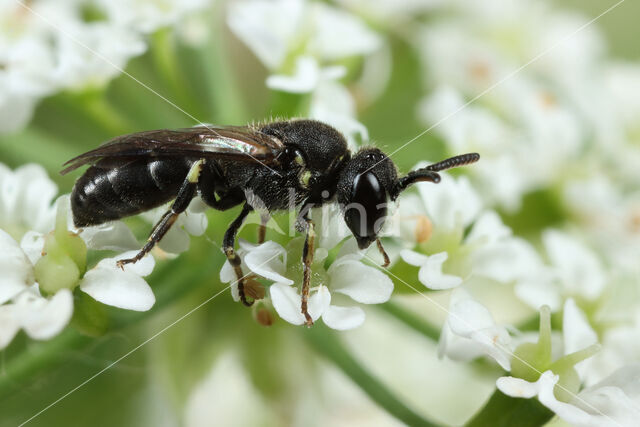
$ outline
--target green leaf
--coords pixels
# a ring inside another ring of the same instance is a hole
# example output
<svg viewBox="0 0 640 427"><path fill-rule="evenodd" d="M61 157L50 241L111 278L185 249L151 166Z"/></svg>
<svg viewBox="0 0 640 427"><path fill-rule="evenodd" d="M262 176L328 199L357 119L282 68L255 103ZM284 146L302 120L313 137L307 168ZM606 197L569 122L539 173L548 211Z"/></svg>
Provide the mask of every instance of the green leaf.
<svg viewBox="0 0 640 427"><path fill-rule="evenodd" d="M547 423L554 415L552 411L545 407L536 399L526 399L509 397L498 390L496 390L487 403L472 419L465 424L466 427L510 427L514 426L523 427L532 427L541 426Z"/></svg>

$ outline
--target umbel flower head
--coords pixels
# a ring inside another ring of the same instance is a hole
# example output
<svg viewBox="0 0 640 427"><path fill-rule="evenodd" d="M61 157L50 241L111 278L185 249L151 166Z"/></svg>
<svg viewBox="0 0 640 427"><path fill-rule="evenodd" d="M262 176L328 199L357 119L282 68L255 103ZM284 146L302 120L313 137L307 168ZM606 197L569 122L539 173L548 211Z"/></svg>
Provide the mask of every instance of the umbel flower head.
<svg viewBox="0 0 640 427"><path fill-rule="evenodd" d="M352 306L353 302L365 304L379 304L388 301L393 290L393 284L389 277L376 267L363 262L364 253L358 250L355 238L350 238L343 242L334 260L328 263L329 252L342 241L334 238L336 229L328 229L343 220L335 208L323 208L323 219L316 228L320 244L316 247L312 266L311 291L309 302L309 313L314 321L321 318L326 325L334 329L343 330L359 327L365 321L365 312L358 306ZM300 310L301 300L299 285L302 281L302 253L304 238L300 236L289 241L286 248L275 242L268 241L259 245L253 245L241 240L239 253L244 271L249 272L258 277L267 279L269 300L265 303L271 304L280 317L289 323L300 325L305 324L305 318ZM235 281L236 277L230 264L226 262L220 273L221 281L228 283ZM234 282L231 294L238 300L237 287ZM320 208L313 211L316 215L320 214ZM327 221L326 215L331 216ZM323 228L321 224L328 226Z"/></svg>
<svg viewBox="0 0 640 427"><path fill-rule="evenodd" d="M0 187L2 191L0 204L3 208L0 236L0 261L3 273L0 277L0 311L3 321L0 327L0 347L6 346L20 329L24 329L29 336L36 339L48 339L56 335L67 325L73 312L73 292L78 289L104 304L130 310L145 311L153 306L155 298L151 289L142 277L149 275L154 267L154 259L150 256L133 265L121 269L116 266L117 260L135 255L138 244L129 229L121 221L80 231L71 226L68 196L62 196L52 205L51 200L55 192L55 186L40 166L28 165L12 172L0 164ZM93 266L87 266L87 253L96 250L115 251L117 255L101 259Z"/></svg>

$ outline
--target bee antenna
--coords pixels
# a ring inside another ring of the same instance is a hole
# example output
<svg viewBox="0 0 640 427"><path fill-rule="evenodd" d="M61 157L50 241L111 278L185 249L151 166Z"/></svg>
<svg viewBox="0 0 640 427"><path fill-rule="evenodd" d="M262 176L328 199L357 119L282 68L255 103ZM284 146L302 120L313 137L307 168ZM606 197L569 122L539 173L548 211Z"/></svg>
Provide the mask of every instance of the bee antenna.
<svg viewBox="0 0 640 427"><path fill-rule="evenodd" d="M449 158L442 161L411 172L405 176L398 179L392 191L391 197L394 201L399 195L403 191L409 186L417 182L429 182L438 183L441 181L441 177L437 172L477 162L480 157L478 153L468 153Z"/></svg>
<svg viewBox="0 0 640 427"><path fill-rule="evenodd" d="M424 169L431 171L437 172L469 164L477 162L480 158L480 155L477 153L468 153L449 158L437 163L428 166Z"/></svg>

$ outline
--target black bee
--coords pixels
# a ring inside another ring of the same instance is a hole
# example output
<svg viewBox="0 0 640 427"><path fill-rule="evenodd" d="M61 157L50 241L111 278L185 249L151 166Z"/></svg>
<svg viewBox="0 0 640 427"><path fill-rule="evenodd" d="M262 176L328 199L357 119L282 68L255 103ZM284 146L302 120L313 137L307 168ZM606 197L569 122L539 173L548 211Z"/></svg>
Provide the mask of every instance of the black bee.
<svg viewBox="0 0 640 427"><path fill-rule="evenodd" d="M244 127L222 127L200 126L185 129L144 131L118 137L67 162L61 173L65 174L85 164L92 164L76 182L71 194L71 205L74 223L78 227L92 226L143 212L174 200L171 206L154 227L146 244L135 257L120 261L120 266L141 260L165 234L197 194L213 209L224 210L243 204L240 214L230 225L224 236L223 249L237 276L239 295L245 305L250 306L254 302L247 299L240 258L234 252L236 235L247 215L254 209L264 212L259 241L264 238L264 228L270 212L299 208L297 229L306 233L303 257L302 311L309 326L312 321L307 309L314 240L314 227L309 215L310 208L337 200L343 209L345 221L363 250L375 240L388 265L388 260L378 237L386 216L386 205L389 200L393 201L410 185L419 181L440 182L439 171L475 162L480 158L476 153L460 155L409 173L399 178L394 163L379 149L370 147L351 153L342 134L332 127L318 121L298 119Z"/></svg>

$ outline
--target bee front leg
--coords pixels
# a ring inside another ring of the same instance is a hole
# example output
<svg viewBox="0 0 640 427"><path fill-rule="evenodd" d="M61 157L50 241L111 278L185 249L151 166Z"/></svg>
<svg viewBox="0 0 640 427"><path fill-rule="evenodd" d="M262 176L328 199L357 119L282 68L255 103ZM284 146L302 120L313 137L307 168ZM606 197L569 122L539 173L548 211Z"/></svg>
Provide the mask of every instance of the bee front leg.
<svg viewBox="0 0 640 427"><path fill-rule="evenodd" d="M304 316L306 320L305 325L309 327L313 325L313 321L308 311L308 302L310 291L311 269L311 265L313 261L315 236L315 230L313 221L305 216L302 218L306 223L306 234L302 257L303 259L303 279L301 301L301 312Z"/></svg>
<svg viewBox="0 0 640 427"><path fill-rule="evenodd" d="M238 290L240 299L244 305L249 307L253 305L254 301L249 301L246 299L244 277L241 266L241 259L235 252L234 247L237 234L242 224L252 209L248 203L243 206L241 214L232 222L226 232L225 231L223 246L224 252L229 262L234 269L237 279Z"/></svg>
<svg viewBox="0 0 640 427"><path fill-rule="evenodd" d="M152 230L146 244L142 248L133 258L119 260L116 265L123 270L125 264L134 263L140 260L160 241L175 222L180 214L186 210L196 193L196 185L197 181L193 182L191 171L189 175L182 185L171 207L161 218L156 224Z"/></svg>

